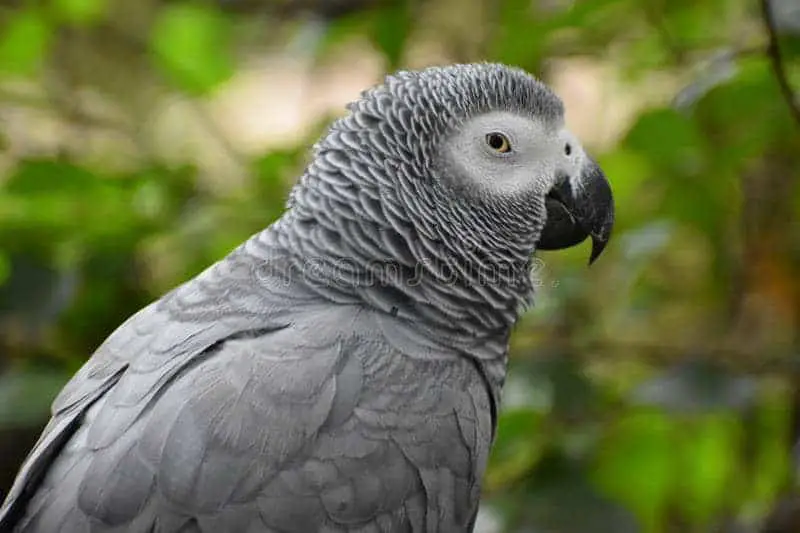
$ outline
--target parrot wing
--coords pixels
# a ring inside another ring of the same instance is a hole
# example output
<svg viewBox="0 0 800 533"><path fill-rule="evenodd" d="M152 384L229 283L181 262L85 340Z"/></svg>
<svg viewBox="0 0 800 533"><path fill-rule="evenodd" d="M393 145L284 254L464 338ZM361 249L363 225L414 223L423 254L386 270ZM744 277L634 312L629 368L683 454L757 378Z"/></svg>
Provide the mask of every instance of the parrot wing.
<svg viewBox="0 0 800 533"><path fill-rule="evenodd" d="M246 255L236 254L132 317L108 339L54 401L52 421L26 461L0 515L0 530L40 532L259 531L301 532L318 530L323 524L332 531L348 531L370 526L376 530L464 530L474 514L492 431L489 394L471 362L461 357L414 361L383 340L392 323L359 306L335 306L310 298L299 289L271 282L252 267Z"/></svg>

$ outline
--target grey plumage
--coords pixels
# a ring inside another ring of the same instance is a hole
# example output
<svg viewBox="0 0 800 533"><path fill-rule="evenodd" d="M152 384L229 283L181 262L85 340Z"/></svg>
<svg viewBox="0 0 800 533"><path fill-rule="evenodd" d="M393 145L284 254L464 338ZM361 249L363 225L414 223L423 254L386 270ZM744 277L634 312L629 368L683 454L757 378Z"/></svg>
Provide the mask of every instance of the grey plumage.
<svg viewBox="0 0 800 533"><path fill-rule="evenodd" d="M575 244L590 234L601 251L614 219L608 182L563 126L563 104L550 90L524 72L495 64L451 66L396 74L361 96L315 147L313 159L293 190L284 216L210 268L133 316L111 335L55 399L51 421L23 467L0 513L0 530L24 532L147 532L470 531L477 511L481 481L494 432L511 327L531 299L530 260L540 238L550 249ZM486 147L486 134L499 129L515 148L503 154Z"/></svg>

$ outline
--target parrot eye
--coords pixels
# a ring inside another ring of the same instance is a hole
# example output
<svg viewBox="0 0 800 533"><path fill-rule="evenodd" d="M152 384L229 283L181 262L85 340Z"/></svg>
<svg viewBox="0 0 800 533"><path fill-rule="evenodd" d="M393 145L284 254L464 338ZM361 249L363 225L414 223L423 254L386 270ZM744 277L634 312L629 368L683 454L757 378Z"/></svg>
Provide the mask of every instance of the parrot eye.
<svg viewBox="0 0 800 533"><path fill-rule="evenodd" d="M498 152L502 153L506 153L511 151L510 143L507 137L501 133L493 132L486 135L486 142L489 147Z"/></svg>
<svg viewBox="0 0 800 533"><path fill-rule="evenodd" d="M564 150L566 155L568 156L571 155L572 151L571 145L568 143L567 143Z"/></svg>

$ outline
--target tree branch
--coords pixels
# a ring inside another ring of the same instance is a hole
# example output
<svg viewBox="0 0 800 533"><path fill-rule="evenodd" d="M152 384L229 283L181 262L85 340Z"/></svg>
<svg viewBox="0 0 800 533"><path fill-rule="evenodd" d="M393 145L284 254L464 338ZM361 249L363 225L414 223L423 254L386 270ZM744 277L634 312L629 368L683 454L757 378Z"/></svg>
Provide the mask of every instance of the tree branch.
<svg viewBox="0 0 800 533"><path fill-rule="evenodd" d="M767 53L781 91L786 102L795 121L800 125L800 106L789 83L787 74L784 66L774 17L769 4L770 0L760 0L762 16L769 38Z"/></svg>

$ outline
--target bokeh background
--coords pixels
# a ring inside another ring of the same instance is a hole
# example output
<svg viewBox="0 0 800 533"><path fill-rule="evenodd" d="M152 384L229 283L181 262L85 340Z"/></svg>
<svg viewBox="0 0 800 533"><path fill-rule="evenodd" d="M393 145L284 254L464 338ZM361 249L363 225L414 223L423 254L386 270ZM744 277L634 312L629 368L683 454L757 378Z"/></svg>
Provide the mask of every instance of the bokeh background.
<svg viewBox="0 0 800 533"><path fill-rule="evenodd" d="M498 437L487 474L480 532L798 532L800 527L794 455L800 427L800 119L800 47L800 3L796 0L189 0L1 0L0 5L0 496L8 489L19 464L46 421L51 398L106 336L130 314L219 258L280 215L289 188L307 160L310 145L350 99L393 69L491 59L521 66L549 82L567 103L568 122L606 169L616 194L619 224L607 253L587 270L588 247L540 255L538 303L517 328Z"/></svg>

